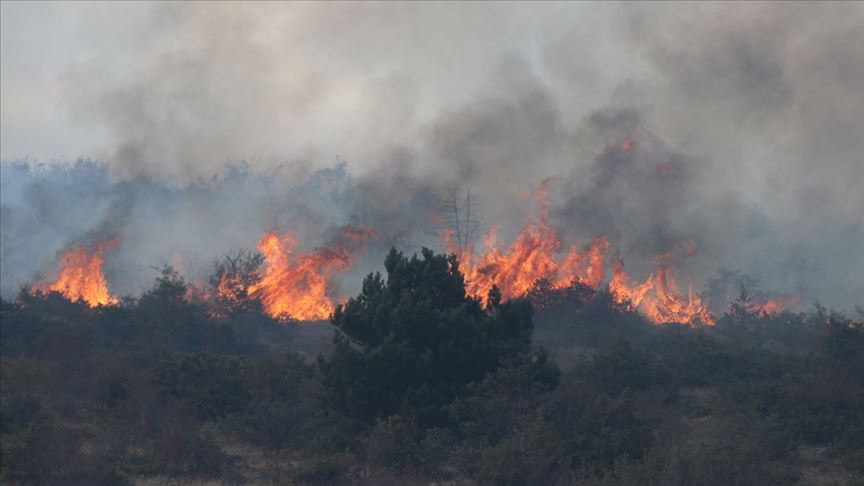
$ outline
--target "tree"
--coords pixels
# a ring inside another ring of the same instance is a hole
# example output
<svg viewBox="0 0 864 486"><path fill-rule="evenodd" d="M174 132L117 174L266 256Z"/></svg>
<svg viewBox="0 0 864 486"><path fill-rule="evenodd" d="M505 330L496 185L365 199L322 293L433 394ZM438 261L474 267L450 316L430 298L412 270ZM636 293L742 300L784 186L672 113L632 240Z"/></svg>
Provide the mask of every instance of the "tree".
<svg viewBox="0 0 864 486"><path fill-rule="evenodd" d="M443 407L465 390L466 385L482 380L487 374L503 365L530 359L532 325L532 308L528 300L513 300L502 304L497 288L491 292L488 306L484 309L479 301L466 295L463 278L455 256L437 255L424 247L421 258L415 255L409 259L392 248L386 260L387 281L378 273L368 275L358 296L337 309L332 320L337 329L334 339L335 349L330 358L318 358L324 384L334 408L349 416L367 423L398 413L404 417L414 417L422 427L447 422Z"/></svg>
<svg viewBox="0 0 864 486"><path fill-rule="evenodd" d="M735 321L740 323L745 322L749 322L759 317L759 313L755 308L750 292L746 286L742 283L737 299L731 303L726 314Z"/></svg>
<svg viewBox="0 0 864 486"><path fill-rule="evenodd" d="M165 350L166 346L173 351L187 351L205 349L226 352L237 352L241 350L234 332L228 324L215 321L209 317L205 305L188 300L190 286L171 266L164 266L156 280L154 287L142 294L134 308L134 316L140 328L154 346L158 346Z"/></svg>

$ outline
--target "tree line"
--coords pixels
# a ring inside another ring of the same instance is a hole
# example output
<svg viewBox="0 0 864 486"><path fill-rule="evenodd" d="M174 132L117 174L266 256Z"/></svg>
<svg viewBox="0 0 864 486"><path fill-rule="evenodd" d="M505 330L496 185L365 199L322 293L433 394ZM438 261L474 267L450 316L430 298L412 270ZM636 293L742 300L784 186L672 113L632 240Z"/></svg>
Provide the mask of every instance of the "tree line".
<svg viewBox="0 0 864 486"><path fill-rule="evenodd" d="M424 249L418 256L391 251L384 262L384 272L367 275L358 294L336 310L330 324L278 323L249 300L225 302L218 312L186 298L191 286L167 266L146 293L111 307L91 308L53 294L34 296L24 290L16 300L0 302L2 370L2 457L0 477L5 484L128 484L141 479L208 479L230 484L426 484L437 481L480 484L792 484L822 481L851 485L864 474L864 325L843 314L816 305L811 312L769 315L754 312L746 288L713 328L652 325L608 294L575 285L548 298L503 300L494 288L486 306L467 296L457 259ZM213 283L224 273L249 274L261 260L250 253L228 257L217 264ZM552 292L539 282L535 292Z"/></svg>

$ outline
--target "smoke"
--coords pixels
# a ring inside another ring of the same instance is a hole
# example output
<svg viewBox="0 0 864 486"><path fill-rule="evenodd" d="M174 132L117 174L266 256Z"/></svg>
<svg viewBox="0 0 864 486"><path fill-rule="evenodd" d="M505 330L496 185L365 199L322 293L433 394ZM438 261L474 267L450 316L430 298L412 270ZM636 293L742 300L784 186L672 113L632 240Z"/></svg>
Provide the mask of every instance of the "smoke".
<svg viewBox="0 0 864 486"><path fill-rule="evenodd" d="M74 242L120 234L124 244L108 257L108 278L119 294L136 292L151 280L150 266L175 261L206 274L213 259L233 249L253 247L262 233L273 228L293 228L308 248L322 242L333 227L347 224L375 226L380 235L355 272L377 266L379 253L390 244L409 250L437 245L435 220L452 194L470 194L482 227L501 222L501 236L516 231L531 208L523 193L550 177L554 221L564 239L587 241L599 233L608 237L634 276L648 274L653 255L685 247L697 253L678 262L682 273L701 283L720 268L739 269L761 280L762 286L850 309L864 294L864 190L864 135L860 86L864 67L864 8L856 4L466 4L408 3L239 4L221 3L152 4L134 9L88 5L37 10L3 4L2 290L5 297L38 273L52 273L58 251ZM15 16L63 24L86 52L57 61L50 77L24 67ZM32 99L54 100L81 141L69 141L53 123L40 141L106 163L31 167L12 162L43 149L34 142L41 126Z"/></svg>

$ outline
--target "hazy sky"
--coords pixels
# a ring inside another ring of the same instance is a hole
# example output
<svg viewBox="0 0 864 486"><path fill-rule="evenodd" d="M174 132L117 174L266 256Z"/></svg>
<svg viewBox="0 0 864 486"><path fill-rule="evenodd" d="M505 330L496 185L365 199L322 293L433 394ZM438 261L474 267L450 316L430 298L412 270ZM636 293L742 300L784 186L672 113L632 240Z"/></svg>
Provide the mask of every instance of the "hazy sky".
<svg viewBox="0 0 864 486"><path fill-rule="evenodd" d="M861 4L735 4L463 3L263 3L2 2L2 160L29 157L45 161L83 157L105 160L131 174L159 174L182 178L211 174L227 160L244 159L265 165L300 159L316 165L329 165L338 155L353 162L355 170L376 166L398 147L422 152L432 133L447 116L494 97L513 99L528 90L543 91L554 105L559 122L569 129L583 122L590 113L611 106L633 106L665 141L722 166L721 180L734 172L744 194L757 196L779 180L809 178L804 192L839 184L848 193L862 177L862 97L864 9ZM844 199L836 203L847 215L861 209L861 199ZM761 203L786 208L791 201L774 197Z"/></svg>
<svg viewBox="0 0 864 486"><path fill-rule="evenodd" d="M521 61L531 76L567 76L561 95L585 112L605 103L620 83L648 69L638 56L631 56L617 43L608 6L586 4L320 3L202 4L4 2L2 8L2 159L28 156L44 160L84 156L115 160L120 141L152 135L150 154L141 154L144 159L178 155L200 156L196 163L219 167L227 158L285 159L313 154L331 161L337 154L359 161L374 157L383 146L413 142L419 131L447 108L457 108L489 87L503 63ZM562 49L581 60L582 67L559 66L547 57ZM115 110L137 111L141 118L116 114ZM179 137L200 137L200 143L175 141ZM152 164L172 164L167 161L147 160ZM548 72L566 68L575 72Z"/></svg>

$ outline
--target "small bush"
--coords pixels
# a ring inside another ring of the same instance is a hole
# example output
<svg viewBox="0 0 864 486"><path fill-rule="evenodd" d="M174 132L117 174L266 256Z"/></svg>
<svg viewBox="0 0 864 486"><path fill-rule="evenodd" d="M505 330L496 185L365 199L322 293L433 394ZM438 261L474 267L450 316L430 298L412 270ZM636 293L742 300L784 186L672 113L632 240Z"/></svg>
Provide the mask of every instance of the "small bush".
<svg viewBox="0 0 864 486"><path fill-rule="evenodd" d="M220 476L231 462L231 458L224 453L219 447L206 437L202 437L190 429L183 427L181 428L168 430L156 445L154 457L159 468L174 474L213 477Z"/></svg>
<svg viewBox="0 0 864 486"><path fill-rule="evenodd" d="M538 415L520 418L514 429L500 443L482 450L477 466L477 477L481 483L499 485L529 485L550 483L561 455L561 444L549 425Z"/></svg>
<svg viewBox="0 0 864 486"><path fill-rule="evenodd" d="M346 472L353 458L349 455L343 454L331 455L315 456L309 461L305 462L296 470L291 475L292 479L300 484L334 484Z"/></svg>
<svg viewBox="0 0 864 486"><path fill-rule="evenodd" d="M396 415L383 420L379 421L371 431L366 441L365 447L367 460L371 465L380 466L398 471L415 462L418 451L418 437L419 431L414 423Z"/></svg>

